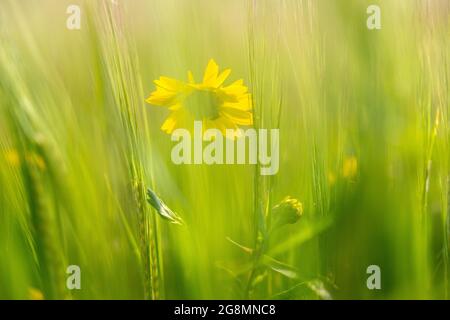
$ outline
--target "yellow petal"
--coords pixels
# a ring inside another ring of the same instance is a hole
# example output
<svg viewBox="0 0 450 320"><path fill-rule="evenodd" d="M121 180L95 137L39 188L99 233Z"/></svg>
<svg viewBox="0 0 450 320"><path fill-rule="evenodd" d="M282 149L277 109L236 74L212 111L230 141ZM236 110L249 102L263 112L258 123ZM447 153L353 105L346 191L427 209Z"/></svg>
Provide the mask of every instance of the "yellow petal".
<svg viewBox="0 0 450 320"><path fill-rule="evenodd" d="M177 94L176 92L171 92L164 89L162 89L158 87L155 91L151 93L150 98L149 96L146 100L147 103L160 106L166 106L171 105L175 98L176 98Z"/></svg>
<svg viewBox="0 0 450 320"><path fill-rule="evenodd" d="M223 82L227 79L231 72L231 69L225 69L217 78L215 84L215 86L216 88L223 84Z"/></svg>
<svg viewBox="0 0 450 320"><path fill-rule="evenodd" d="M230 95L242 95L246 93L247 93L248 89L247 87L243 85L243 80L241 79L236 81L230 85L225 87L222 87L221 89L225 94Z"/></svg>
<svg viewBox="0 0 450 320"><path fill-rule="evenodd" d="M186 86L183 82L176 79L171 78L167 77L160 77L160 79L158 80L154 80L154 83L159 87L168 91L175 92L179 92L184 90Z"/></svg>
<svg viewBox="0 0 450 320"><path fill-rule="evenodd" d="M234 123L240 125L252 125L253 123L252 113L247 111L237 109L233 108L221 107L220 110L220 115L230 120Z"/></svg>
<svg viewBox="0 0 450 320"><path fill-rule="evenodd" d="M173 131L177 122L177 117L176 112L172 112L164 122L162 126L161 125L161 130L169 134L171 134Z"/></svg>
<svg viewBox="0 0 450 320"><path fill-rule="evenodd" d="M176 103L174 104L169 107L169 110L174 111L178 110L184 106L180 103Z"/></svg>
<svg viewBox="0 0 450 320"><path fill-rule="evenodd" d="M213 86L215 85L218 74L219 68L216 62L212 59L210 59L206 68L203 79L203 85L209 86Z"/></svg>
<svg viewBox="0 0 450 320"><path fill-rule="evenodd" d="M246 94L239 96L233 101L228 100L228 101L225 100L222 104L223 107L239 109L241 110L248 111L252 109L251 95L249 94Z"/></svg>
<svg viewBox="0 0 450 320"><path fill-rule="evenodd" d="M186 84L179 80L166 77L160 77L159 80L155 80L154 82L156 85L156 90L151 93L150 97L146 99L146 102L154 105L163 106L170 106L177 103L178 97L189 90L188 86Z"/></svg>
<svg viewBox="0 0 450 320"><path fill-rule="evenodd" d="M179 107L179 108L171 112L168 117L163 124L161 128L161 130L169 134L170 134L176 129L180 128L184 128L188 130L192 130L193 124L193 120L190 116L189 112L183 107Z"/></svg>

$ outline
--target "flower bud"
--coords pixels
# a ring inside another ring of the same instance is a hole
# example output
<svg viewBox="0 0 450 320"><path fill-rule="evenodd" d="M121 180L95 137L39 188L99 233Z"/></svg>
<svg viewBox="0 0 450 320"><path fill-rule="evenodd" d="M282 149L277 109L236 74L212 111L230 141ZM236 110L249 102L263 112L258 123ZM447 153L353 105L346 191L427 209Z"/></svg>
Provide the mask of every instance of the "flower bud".
<svg viewBox="0 0 450 320"><path fill-rule="evenodd" d="M278 204L272 208L272 230L283 226L289 224L295 224L299 220L303 213L303 207L301 202L294 198L287 196Z"/></svg>

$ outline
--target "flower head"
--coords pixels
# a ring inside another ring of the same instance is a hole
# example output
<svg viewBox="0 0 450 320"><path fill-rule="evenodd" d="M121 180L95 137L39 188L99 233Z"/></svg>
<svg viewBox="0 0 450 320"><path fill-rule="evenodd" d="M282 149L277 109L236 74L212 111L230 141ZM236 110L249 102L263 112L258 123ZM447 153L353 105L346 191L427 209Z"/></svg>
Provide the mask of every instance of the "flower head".
<svg viewBox="0 0 450 320"><path fill-rule="evenodd" d="M29 165L31 165L41 170L45 170L46 168L45 160L40 156L37 154L33 152L27 152L24 158L25 162ZM5 155L6 161L10 166L15 167L19 167L22 163L20 155L18 151L14 149L11 149L6 151Z"/></svg>
<svg viewBox="0 0 450 320"><path fill-rule="evenodd" d="M346 158L345 158L343 163L342 174L345 178L351 180L355 178L358 172L358 162L356 157L355 156L351 156Z"/></svg>
<svg viewBox="0 0 450 320"><path fill-rule="evenodd" d="M35 288L32 287L28 289L28 296L30 300L44 300L44 296L42 292L39 290Z"/></svg>
<svg viewBox="0 0 450 320"><path fill-rule="evenodd" d="M288 224L294 224L300 219L303 214L303 206L301 202L296 199L289 196L286 196L281 202L272 208L273 221L272 222L272 229L278 228Z"/></svg>
<svg viewBox="0 0 450 320"><path fill-rule="evenodd" d="M159 79L154 81L156 88L146 100L150 104L169 108L170 114L163 124L161 128L164 132L171 134L174 130L179 128L192 129L194 121L202 121L204 130L212 128L218 129L224 133L226 129L236 129L240 126L253 125L251 106L251 97L246 86L243 84L243 80L238 80L229 85L225 86L224 83L230 74L232 70L226 69L219 73L219 68L215 61L211 59L208 64L204 73L202 82L198 83L195 80L192 72L188 71L188 81L184 82L179 80L161 76Z"/></svg>

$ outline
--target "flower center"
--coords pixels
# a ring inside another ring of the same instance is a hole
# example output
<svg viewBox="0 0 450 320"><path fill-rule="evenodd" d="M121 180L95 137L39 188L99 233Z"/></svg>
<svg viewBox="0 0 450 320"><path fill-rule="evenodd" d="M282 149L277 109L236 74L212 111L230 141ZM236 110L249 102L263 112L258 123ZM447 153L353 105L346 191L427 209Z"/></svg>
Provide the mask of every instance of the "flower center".
<svg viewBox="0 0 450 320"><path fill-rule="evenodd" d="M184 102L185 106L193 116L194 116L195 120L210 119L214 119L219 116L218 109L218 103L217 98L214 92L210 90L204 90L196 89L188 96Z"/></svg>

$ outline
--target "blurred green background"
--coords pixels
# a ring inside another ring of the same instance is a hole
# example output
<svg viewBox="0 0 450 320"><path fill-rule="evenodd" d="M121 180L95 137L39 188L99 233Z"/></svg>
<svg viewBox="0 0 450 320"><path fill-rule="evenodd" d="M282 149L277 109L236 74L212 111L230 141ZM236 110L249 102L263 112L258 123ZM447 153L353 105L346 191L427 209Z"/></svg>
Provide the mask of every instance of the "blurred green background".
<svg viewBox="0 0 450 320"><path fill-rule="evenodd" d="M450 176L449 113L450 3L446 0L332 0L222 1L176 0L80 1L72 0L0 0L0 299L254 299L449 299L449 208ZM160 128L169 111L143 102L154 89L153 80L163 75L186 81L187 69L199 79L210 57L222 68L232 68L231 80L243 79L253 96L255 127L280 128L280 170L276 176L260 176L253 165L175 166L169 157L173 142ZM295 223L284 225L269 234L266 225L278 215L293 213L271 210L288 195L302 203L301 218ZM146 188L152 188L186 223L180 227L165 220L146 202ZM381 7L382 30L368 30L366 8L373 3ZM66 267L75 264L81 267L81 290L66 289ZM66 29L67 7L72 4L81 6L81 30ZM380 266L382 290L369 290L366 285L368 265Z"/></svg>

